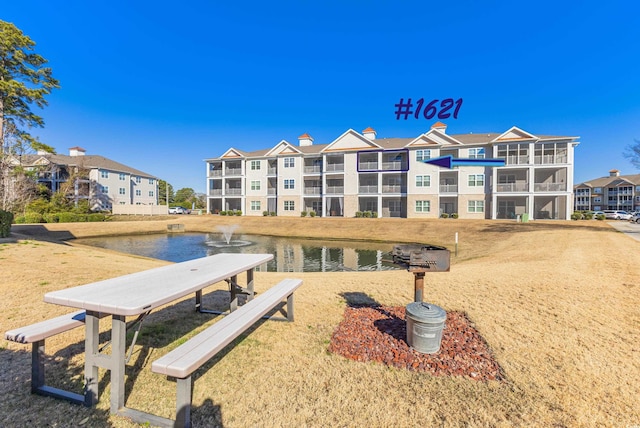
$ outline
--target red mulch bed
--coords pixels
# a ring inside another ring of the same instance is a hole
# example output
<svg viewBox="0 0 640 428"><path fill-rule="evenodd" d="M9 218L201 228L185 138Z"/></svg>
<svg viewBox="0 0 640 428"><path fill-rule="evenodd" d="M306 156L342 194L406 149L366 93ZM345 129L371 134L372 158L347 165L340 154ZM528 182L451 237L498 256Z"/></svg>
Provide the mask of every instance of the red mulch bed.
<svg viewBox="0 0 640 428"><path fill-rule="evenodd" d="M398 368L430 373L436 376L462 376L481 381L496 380L504 380L503 371L493 357L487 344L463 312L448 312L443 332L440 350L434 354L425 354L417 352L406 343L405 307L366 306L364 307L347 307L342 321L332 336L329 351L360 362L374 361Z"/></svg>

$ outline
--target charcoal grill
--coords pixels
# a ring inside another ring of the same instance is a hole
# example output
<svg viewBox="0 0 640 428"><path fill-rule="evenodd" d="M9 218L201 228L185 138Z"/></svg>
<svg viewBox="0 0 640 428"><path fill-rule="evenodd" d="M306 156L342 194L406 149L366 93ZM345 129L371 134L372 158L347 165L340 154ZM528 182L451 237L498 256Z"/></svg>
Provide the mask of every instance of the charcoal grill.
<svg viewBox="0 0 640 428"><path fill-rule="evenodd" d="M414 302L423 302L424 280L424 276L426 272L446 272L450 271L450 251L443 247L425 244L398 244L394 245L392 255L394 263L405 268L409 271L414 273Z"/></svg>

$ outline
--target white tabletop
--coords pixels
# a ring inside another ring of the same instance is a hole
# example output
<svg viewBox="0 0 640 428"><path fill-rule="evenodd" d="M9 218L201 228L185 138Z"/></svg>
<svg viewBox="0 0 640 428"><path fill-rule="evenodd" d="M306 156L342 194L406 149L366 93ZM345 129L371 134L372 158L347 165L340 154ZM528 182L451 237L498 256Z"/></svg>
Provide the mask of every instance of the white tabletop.
<svg viewBox="0 0 640 428"><path fill-rule="evenodd" d="M224 253L165 266L84 285L47 293L44 297L44 302L116 315L137 315L178 299L208 286L246 271L273 259L273 254L239 254Z"/></svg>

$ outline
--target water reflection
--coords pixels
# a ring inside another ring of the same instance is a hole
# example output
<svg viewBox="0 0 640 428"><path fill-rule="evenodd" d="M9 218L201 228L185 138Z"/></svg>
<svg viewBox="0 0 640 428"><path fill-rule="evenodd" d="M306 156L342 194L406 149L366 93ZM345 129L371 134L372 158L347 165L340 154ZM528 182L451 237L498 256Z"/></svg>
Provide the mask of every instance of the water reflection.
<svg viewBox="0 0 640 428"><path fill-rule="evenodd" d="M391 261L391 252L393 244L364 242L288 238L239 234L232 236L234 240L238 239L250 243L243 246L207 245L213 242L220 242L220 233L203 234L183 233L179 234L168 234L89 238L79 239L74 242L127 253L176 262L184 261L219 253L269 253L274 255L274 259L266 264L266 271L291 272L367 271L398 269Z"/></svg>

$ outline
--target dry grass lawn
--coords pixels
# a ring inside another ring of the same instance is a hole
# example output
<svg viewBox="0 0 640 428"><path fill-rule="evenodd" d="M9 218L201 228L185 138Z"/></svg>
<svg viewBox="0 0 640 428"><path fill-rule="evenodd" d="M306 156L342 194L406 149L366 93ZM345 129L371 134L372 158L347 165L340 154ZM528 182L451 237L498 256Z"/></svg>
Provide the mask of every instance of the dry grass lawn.
<svg viewBox="0 0 640 428"><path fill-rule="evenodd" d="M459 232L459 256L452 258L451 272L425 276L425 299L450 311L464 311L490 347L506 376L506 381L479 382L464 378L431 376L371 363L359 363L327 352L330 336L344 315L346 293L361 293L383 305L404 306L413 299L413 275L405 271L325 273L257 273L256 288L260 292L286 277L301 277L305 282L296 294L296 322L264 322L196 373L193 418L195 426L253 427L468 426L640 426L640 243L599 221L518 223L501 221L376 219L266 218L202 216L175 216L157 220L14 227L14 232L24 233L17 242L0 243L0 331L4 331L72 310L41 302L45 292L159 266L165 262L57 242L52 239L114 234L166 232L168 223L183 223L187 231L212 232L218 224L240 224L239 233L441 244L453 250L455 232ZM126 419L109 415L108 374L101 377L102 398L97 408L89 409L30 394L30 347L3 341L0 350L0 413L7 426L136 426ZM216 316L194 313L191 298L154 312L145 323L127 372L127 406L172 418L176 384L150 371L150 363L199 330L216 321ZM48 340L49 383L81 389L83 370L83 332L79 329ZM224 307L224 283L211 288L208 305Z"/></svg>

